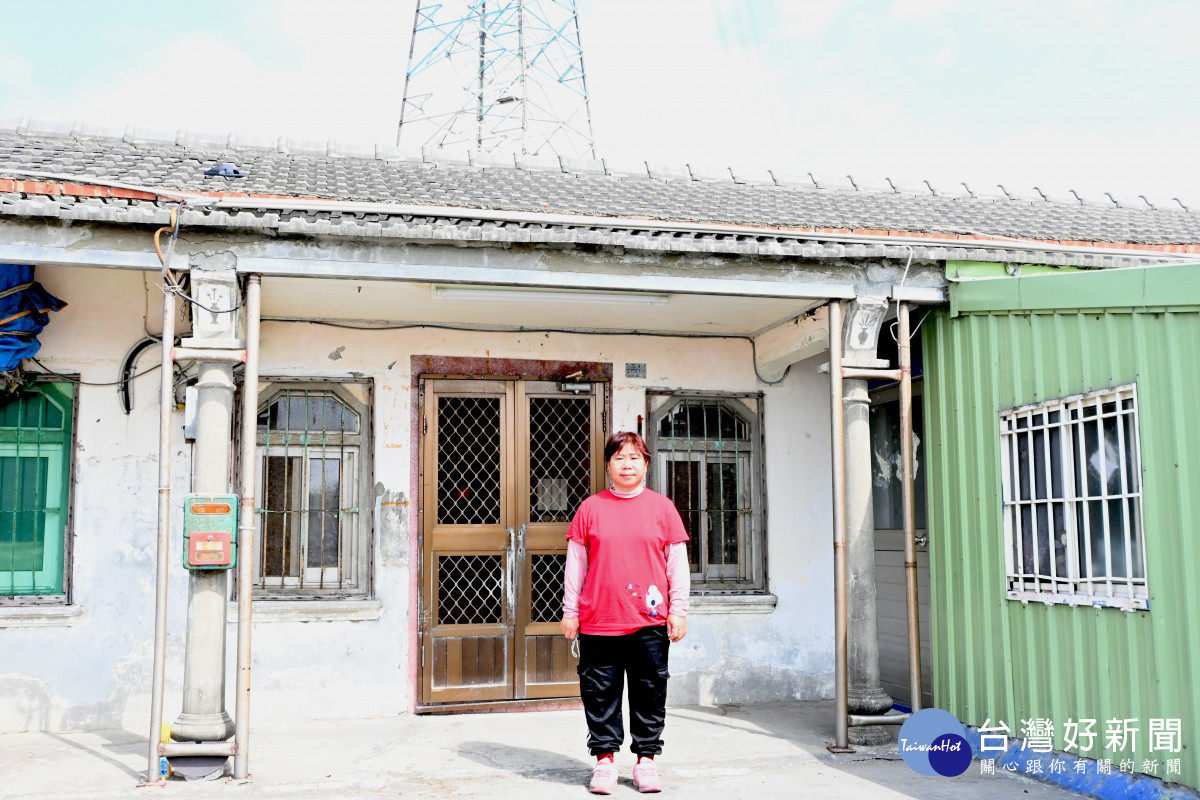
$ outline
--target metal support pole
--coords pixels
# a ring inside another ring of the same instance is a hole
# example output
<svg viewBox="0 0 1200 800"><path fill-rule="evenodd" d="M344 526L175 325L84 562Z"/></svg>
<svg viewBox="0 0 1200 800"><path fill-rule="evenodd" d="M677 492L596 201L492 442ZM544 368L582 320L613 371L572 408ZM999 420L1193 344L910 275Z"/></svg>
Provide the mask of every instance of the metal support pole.
<svg viewBox="0 0 1200 800"><path fill-rule="evenodd" d="M157 747L160 742L163 712L167 639L167 615L170 515L171 449L171 418L173 406L173 373L171 352L174 341L175 311L175 295L164 291L163 323L161 335L160 404L157 551L154 652L153 656L151 724L148 746L147 782L157 781L159 759ZM169 266L175 243L173 238L168 246L164 269Z"/></svg>
<svg viewBox="0 0 1200 800"><path fill-rule="evenodd" d="M915 536L915 513L913 447L912 379L909 308L906 303L898 303L898 336L900 371L901 470L906 596L908 632L911 708L914 713L922 708L922 683L919 626L918 583Z"/></svg>
<svg viewBox="0 0 1200 800"><path fill-rule="evenodd" d="M833 478L835 645L835 744L829 748L833 752L853 752L848 745L847 595L846 582L846 530L845 507L846 500L842 368L842 321L843 309L841 301L832 301L829 305L830 380Z"/></svg>
<svg viewBox="0 0 1200 800"><path fill-rule="evenodd" d="M237 677L235 704L235 740L237 747L234 759L233 778L243 779L248 776L249 740L248 742L251 673L252 595L255 523L257 411L258 401L258 366L261 298L261 279L259 275L249 275L246 293L246 356L242 395L241 474L241 498L239 508L237 599L238 606Z"/></svg>

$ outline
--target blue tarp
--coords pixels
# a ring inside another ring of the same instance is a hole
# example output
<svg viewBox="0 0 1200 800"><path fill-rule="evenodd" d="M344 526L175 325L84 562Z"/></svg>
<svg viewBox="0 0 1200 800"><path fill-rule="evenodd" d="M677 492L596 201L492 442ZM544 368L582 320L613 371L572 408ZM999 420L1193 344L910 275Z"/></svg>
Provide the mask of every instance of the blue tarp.
<svg viewBox="0 0 1200 800"><path fill-rule="evenodd" d="M65 302L51 295L38 283L33 281L34 267L26 265L0 264L0 372L8 371L17 367L22 359L36 355L41 345L36 337L49 321L48 311L56 311L66 306Z"/></svg>

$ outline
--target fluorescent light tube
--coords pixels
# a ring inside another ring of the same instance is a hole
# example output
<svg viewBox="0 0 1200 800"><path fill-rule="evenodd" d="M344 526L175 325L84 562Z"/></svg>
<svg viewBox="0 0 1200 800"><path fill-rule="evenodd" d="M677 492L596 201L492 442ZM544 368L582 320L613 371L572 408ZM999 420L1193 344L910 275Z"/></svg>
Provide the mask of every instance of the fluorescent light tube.
<svg viewBox="0 0 1200 800"><path fill-rule="evenodd" d="M519 303L530 302L538 303L601 304L645 306L666 304L672 295L662 294L574 290L526 289L515 287L447 286L431 285L432 298L450 300L470 300Z"/></svg>

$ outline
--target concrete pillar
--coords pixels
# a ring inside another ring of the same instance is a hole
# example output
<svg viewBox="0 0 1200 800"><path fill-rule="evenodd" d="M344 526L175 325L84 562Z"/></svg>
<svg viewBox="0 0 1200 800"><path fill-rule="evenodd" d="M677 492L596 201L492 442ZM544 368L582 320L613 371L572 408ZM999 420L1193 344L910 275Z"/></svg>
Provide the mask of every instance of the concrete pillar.
<svg viewBox="0 0 1200 800"><path fill-rule="evenodd" d="M881 714L892 708L893 699L882 689L880 681L873 524L872 469L867 380L851 379L843 383L846 487L846 537L848 629L848 706L851 714ZM888 362L875 358L880 327L889 305L885 298L861 297L849 306L844 329L843 362L846 366L869 367L886 367ZM882 744L890 739L889 731L883 726L854 726L848 730L849 743L861 745Z"/></svg>
<svg viewBox="0 0 1200 800"><path fill-rule="evenodd" d="M225 708L226 612L229 595L229 570L190 571L184 674L183 711L172 727L172 737L179 741L224 741L234 734L234 723ZM193 493L230 494L230 458L234 387L232 364L203 363L199 364L197 434L193 452ZM194 264L191 273L191 296L212 309L229 309L237 304L239 296L236 273L230 269L203 269ZM211 313L193 305L193 337L182 342L184 347L237 349L237 313Z"/></svg>

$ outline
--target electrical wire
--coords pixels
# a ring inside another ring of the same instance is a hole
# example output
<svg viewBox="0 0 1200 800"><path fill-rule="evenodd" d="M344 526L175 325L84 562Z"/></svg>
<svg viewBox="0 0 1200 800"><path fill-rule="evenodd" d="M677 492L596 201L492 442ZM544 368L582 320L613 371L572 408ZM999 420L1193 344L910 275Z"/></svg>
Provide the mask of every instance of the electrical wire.
<svg viewBox="0 0 1200 800"><path fill-rule="evenodd" d="M325 320L282 317L262 317L261 322L300 323L363 331L419 329L426 328L472 332L515 333L557 333L583 335L630 335L672 338L731 339L749 341L752 352L752 363L757 381L770 386L781 384L787 377L792 365L786 367L781 378L774 380L765 379L758 370L755 338L744 334L720 334L627 330L589 330L553 327L495 326L474 326L449 323L410 323L371 325L358 325Z"/></svg>
<svg viewBox="0 0 1200 800"><path fill-rule="evenodd" d="M245 299L228 309L213 309L201 303L188 295L179 286L170 286L163 290L169 293L174 294L190 302L200 308L214 314L230 313L239 309L245 305Z"/></svg>
<svg viewBox="0 0 1200 800"><path fill-rule="evenodd" d="M52 370L35 357L30 357L30 359L49 374L67 381L83 386L93 386L104 387L119 386L127 381L121 380L110 382L94 382L84 381L77 378L59 373ZM130 380L143 376L161 368L161 364L156 364L143 371L129 376Z"/></svg>

